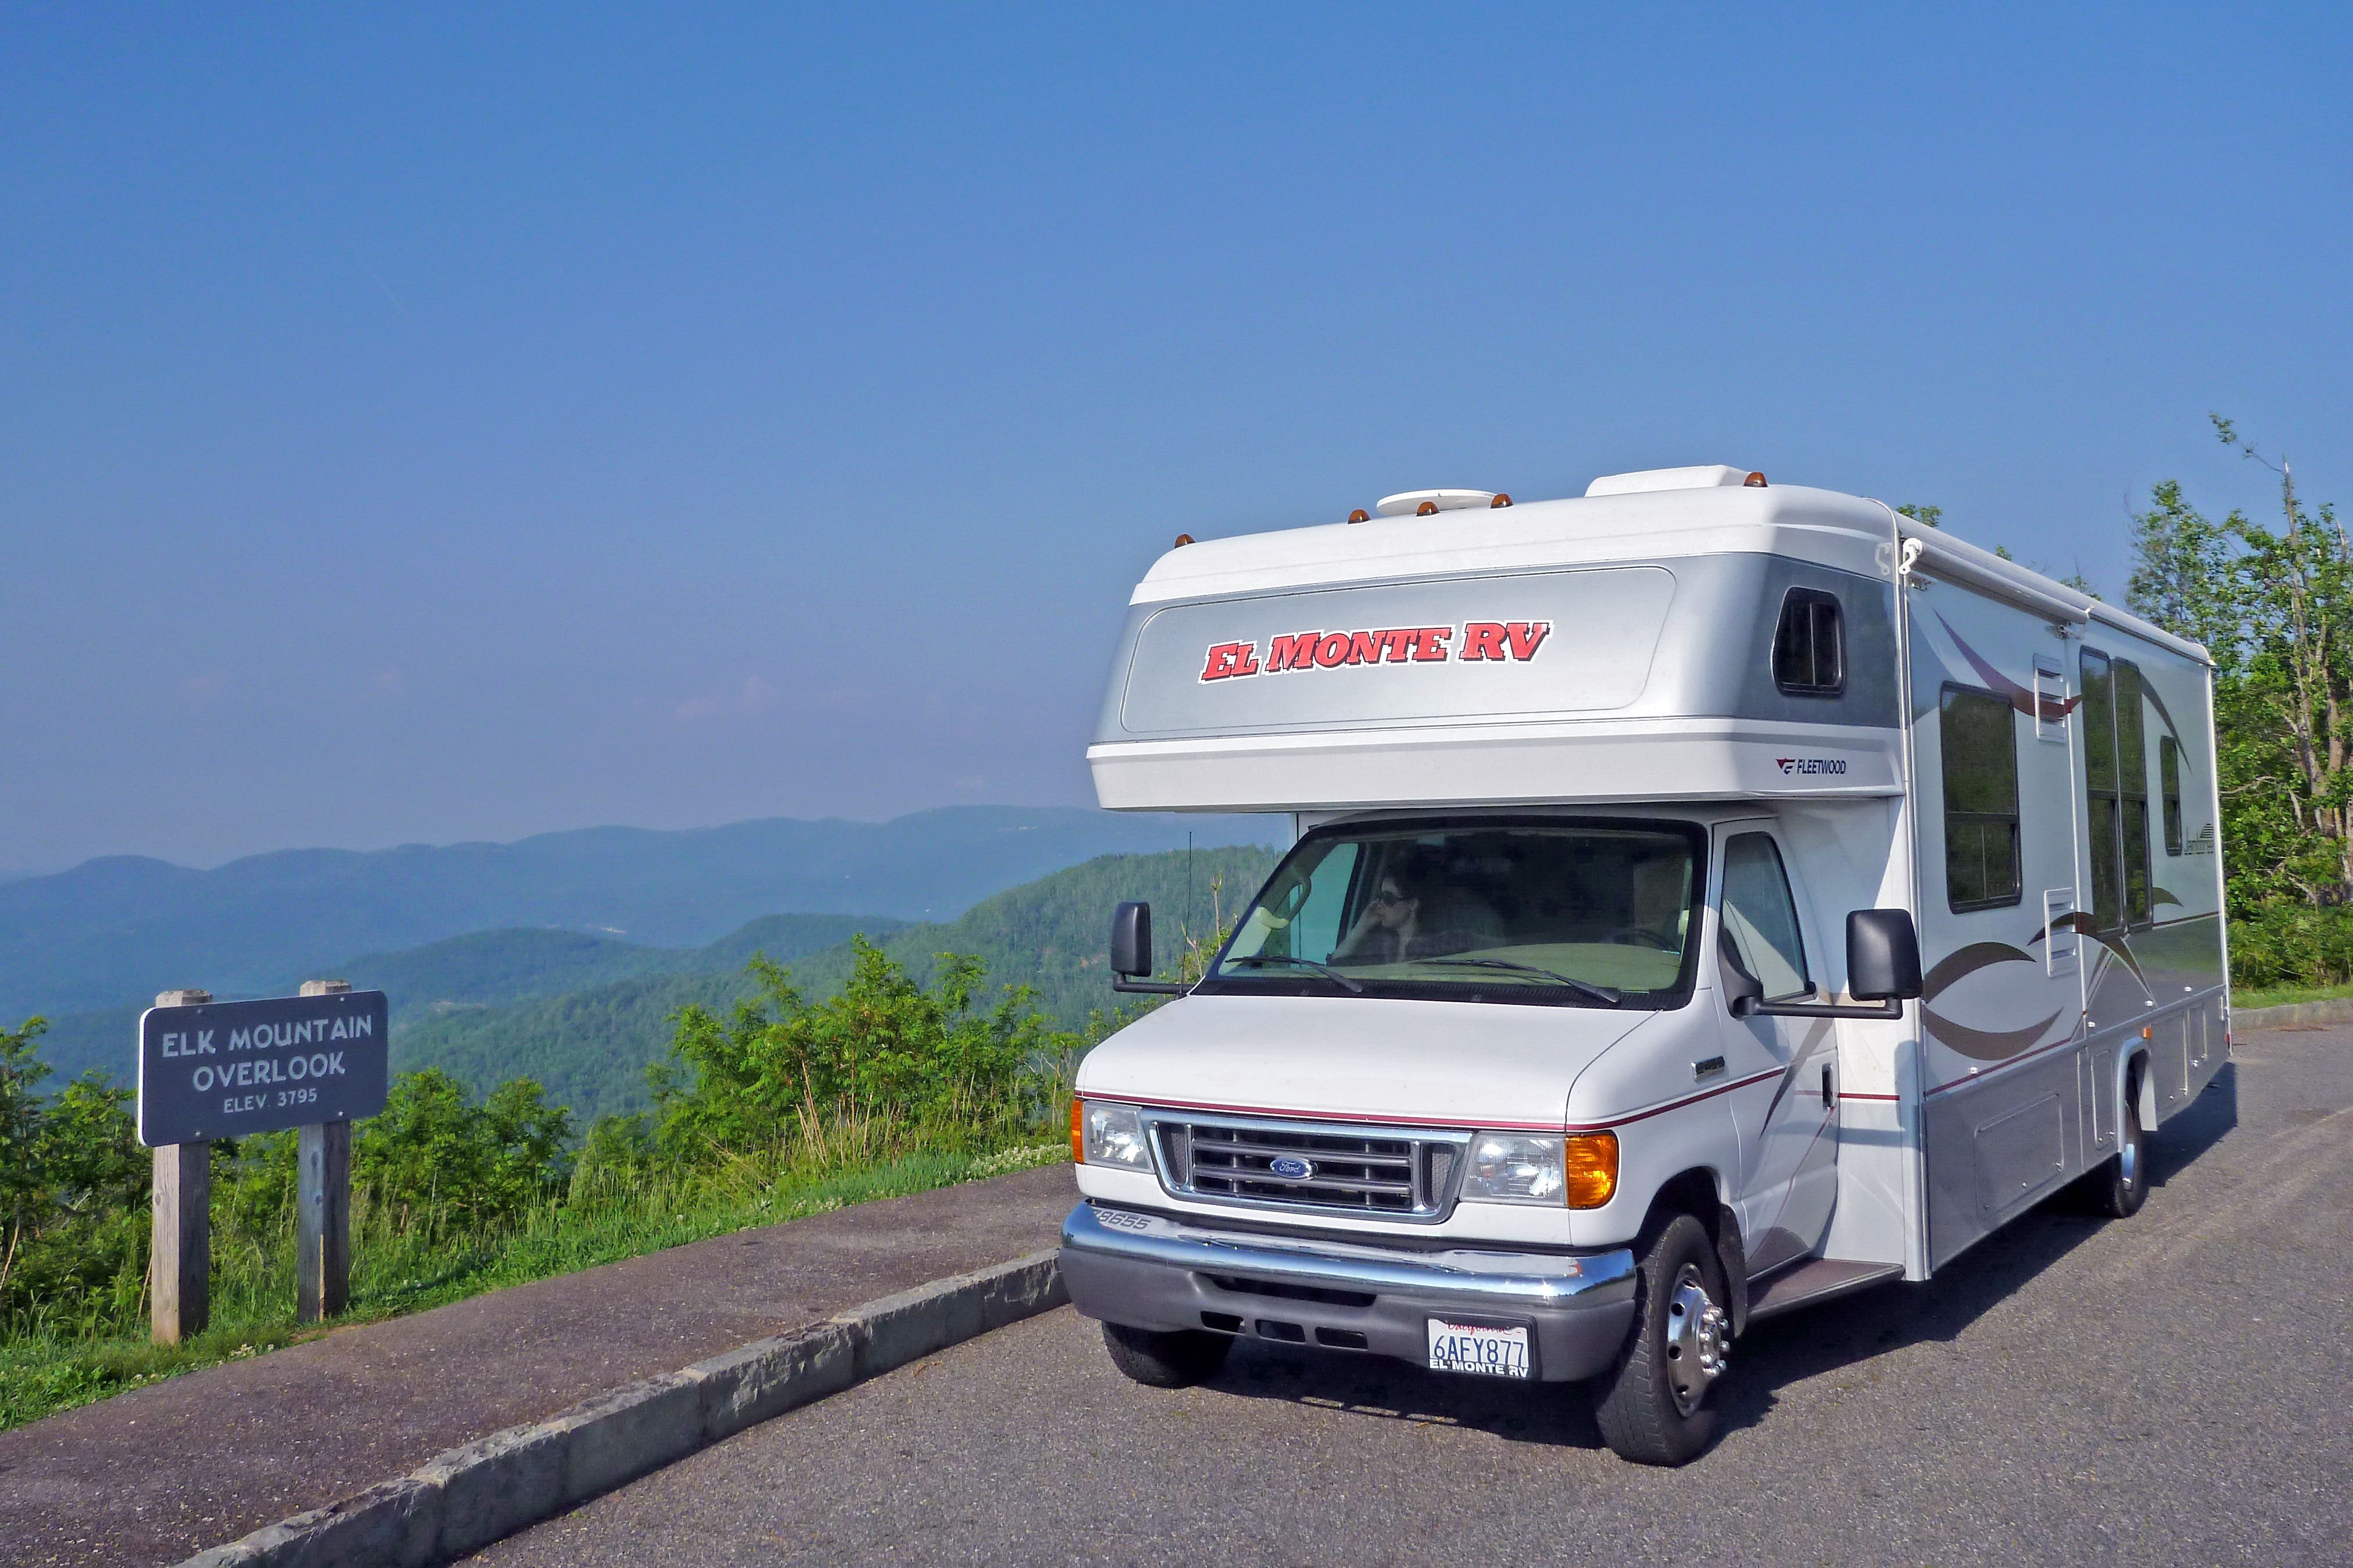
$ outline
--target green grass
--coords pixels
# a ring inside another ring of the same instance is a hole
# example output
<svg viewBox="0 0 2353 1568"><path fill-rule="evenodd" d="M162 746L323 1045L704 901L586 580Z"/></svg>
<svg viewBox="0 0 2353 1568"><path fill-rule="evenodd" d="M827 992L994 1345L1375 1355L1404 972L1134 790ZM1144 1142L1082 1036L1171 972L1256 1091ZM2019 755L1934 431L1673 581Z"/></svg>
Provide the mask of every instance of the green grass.
<svg viewBox="0 0 2353 1568"><path fill-rule="evenodd" d="M882 1198L910 1194L1067 1160L1067 1145L1059 1141L981 1153L915 1152L858 1170L783 1179L742 1192L715 1192L658 1181L544 1205L514 1227L495 1235L465 1237L355 1216L351 1307L332 1327L401 1316L503 1287L530 1282L708 1238ZM216 1237L213 1327L179 1347L154 1346L143 1335L84 1338L36 1330L0 1341L0 1431L193 1370L257 1354L329 1331L326 1327L294 1324L292 1251L280 1237Z"/></svg>
<svg viewBox="0 0 2353 1568"><path fill-rule="evenodd" d="M2234 1009L2251 1009L2319 1001L2353 998L2353 984L2319 987L2242 987L2232 989L2232 999Z"/></svg>

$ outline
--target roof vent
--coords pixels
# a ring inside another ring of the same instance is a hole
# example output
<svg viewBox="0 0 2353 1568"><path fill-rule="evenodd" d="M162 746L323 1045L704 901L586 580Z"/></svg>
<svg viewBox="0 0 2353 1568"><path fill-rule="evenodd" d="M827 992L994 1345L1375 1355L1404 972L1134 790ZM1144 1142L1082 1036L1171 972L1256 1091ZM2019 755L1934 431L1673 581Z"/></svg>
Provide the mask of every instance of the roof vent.
<svg viewBox="0 0 2353 1568"><path fill-rule="evenodd" d="M1386 517L1422 514L1425 507L1436 511L1490 508L1495 492L1468 489L1425 489L1395 494L1382 498L1376 504L1377 514Z"/></svg>
<svg viewBox="0 0 2353 1568"><path fill-rule="evenodd" d="M1638 471L1599 477L1591 482L1585 493L1588 498L1652 491L1745 486L1749 479L1750 470L1720 465L1697 466Z"/></svg>

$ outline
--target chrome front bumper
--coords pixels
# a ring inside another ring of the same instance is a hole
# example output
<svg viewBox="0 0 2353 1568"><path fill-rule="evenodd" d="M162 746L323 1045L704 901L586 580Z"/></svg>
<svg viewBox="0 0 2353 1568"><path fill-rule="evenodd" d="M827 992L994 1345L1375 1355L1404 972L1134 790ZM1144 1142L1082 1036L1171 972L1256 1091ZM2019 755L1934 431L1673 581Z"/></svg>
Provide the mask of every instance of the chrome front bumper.
<svg viewBox="0 0 2353 1568"><path fill-rule="evenodd" d="M1368 1352L1426 1363L1430 1318L1529 1325L1537 1379L1549 1382L1580 1380L1606 1369L1632 1327L1636 1265L1629 1249L1571 1255L1498 1251L1468 1247L1424 1252L1337 1241L1218 1231L1159 1213L1081 1204L1062 1226L1061 1272L1073 1304L1085 1316L1154 1331L1201 1330Z"/></svg>

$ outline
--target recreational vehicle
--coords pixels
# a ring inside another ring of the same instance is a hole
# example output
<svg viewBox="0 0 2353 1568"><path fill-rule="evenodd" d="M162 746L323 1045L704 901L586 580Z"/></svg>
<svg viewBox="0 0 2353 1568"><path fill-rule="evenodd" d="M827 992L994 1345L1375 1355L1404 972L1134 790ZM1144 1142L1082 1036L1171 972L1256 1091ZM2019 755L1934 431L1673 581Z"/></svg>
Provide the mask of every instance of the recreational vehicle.
<svg viewBox="0 0 2353 1568"><path fill-rule="evenodd" d="M1342 523L1195 542L1181 538L1135 588L1089 758L1100 801L1110 809L1290 814L1294 842L1197 979L1154 980L1149 908L1119 908L1110 965L1124 989L1171 994L1084 1059L1070 1127L1082 1202L1061 1233L1067 1289L1127 1376L1167 1387L1211 1376L1238 1337L1390 1358L1468 1375L1589 1385L1601 1434L1628 1459L1678 1464L1705 1447L1739 1334L1763 1319L1890 1280L1926 1280L2000 1226L2065 1188L2121 1217L2143 1202L2149 1136L2202 1090L2230 1051L2209 658L2200 647L1872 500L1715 467L1611 475L1559 501L1447 489L1395 496Z"/></svg>

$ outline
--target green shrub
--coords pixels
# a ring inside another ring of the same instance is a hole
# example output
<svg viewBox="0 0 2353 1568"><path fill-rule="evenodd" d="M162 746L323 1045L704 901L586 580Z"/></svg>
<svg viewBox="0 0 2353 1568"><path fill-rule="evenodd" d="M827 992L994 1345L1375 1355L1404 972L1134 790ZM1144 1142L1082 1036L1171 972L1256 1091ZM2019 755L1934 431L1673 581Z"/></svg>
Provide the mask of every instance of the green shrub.
<svg viewBox="0 0 2353 1568"><path fill-rule="evenodd" d="M2327 987L2353 983L2353 907L2316 908L2302 904L2274 904L2254 909L2230 921L2231 970L2233 985L2251 988Z"/></svg>
<svg viewBox="0 0 2353 1568"><path fill-rule="evenodd" d="M842 993L816 1005L805 1001L784 969L759 956L750 965L761 990L723 1022L696 1005L681 1012L670 1057L649 1071L656 1101L654 1142L661 1157L678 1169L708 1169L803 1156L803 1163L832 1163L895 1144L903 1131L935 1145L1001 1137L1037 1117L1033 1080L1054 1074L1079 1042L1035 1012L1027 987L1009 987L995 1007L979 1012L973 1003L986 973L978 959L940 953L934 984L922 987L882 951L859 938L852 975Z"/></svg>

